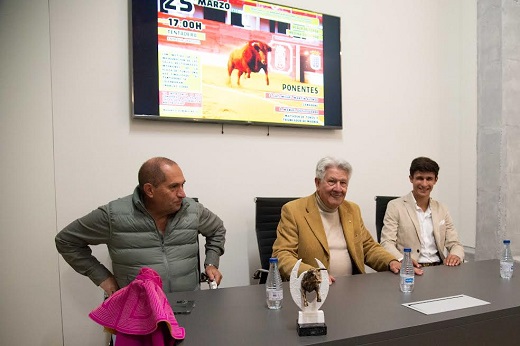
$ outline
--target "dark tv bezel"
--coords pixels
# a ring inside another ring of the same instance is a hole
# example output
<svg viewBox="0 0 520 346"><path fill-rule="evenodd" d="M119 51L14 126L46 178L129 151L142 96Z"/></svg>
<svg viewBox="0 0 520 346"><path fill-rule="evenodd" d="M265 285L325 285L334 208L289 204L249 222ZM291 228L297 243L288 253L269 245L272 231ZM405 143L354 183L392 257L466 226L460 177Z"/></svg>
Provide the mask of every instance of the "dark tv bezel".
<svg viewBox="0 0 520 346"><path fill-rule="evenodd" d="M159 80L158 57L157 12L157 2L148 0L132 0L130 8L131 16L131 37L130 42L132 51L131 60L132 118L157 121L243 125L303 128L318 129L343 129L341 87L341 50L340 29L341 21L339 17L313 11L323 16L323 56L324 96L325 100L324 107L324 125L316 125L277 123L235 120L210 119L183 117L160 117L159 112ZM280 5L298 10L302 9L286 5Z"/></svg>

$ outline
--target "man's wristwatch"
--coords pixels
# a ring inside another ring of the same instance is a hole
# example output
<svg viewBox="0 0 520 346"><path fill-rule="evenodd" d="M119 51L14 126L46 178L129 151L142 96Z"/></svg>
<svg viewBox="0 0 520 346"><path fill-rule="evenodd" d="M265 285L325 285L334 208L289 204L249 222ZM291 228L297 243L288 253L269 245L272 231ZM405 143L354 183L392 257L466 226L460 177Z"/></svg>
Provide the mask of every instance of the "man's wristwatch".
<svg viewBox="0 0 520 346"><path fill-rule="evenodd" d="M209 266L212 266L218 269L219 268L215 265L210 263L206 264L205 263L204 268L206 268Z"/></svg>

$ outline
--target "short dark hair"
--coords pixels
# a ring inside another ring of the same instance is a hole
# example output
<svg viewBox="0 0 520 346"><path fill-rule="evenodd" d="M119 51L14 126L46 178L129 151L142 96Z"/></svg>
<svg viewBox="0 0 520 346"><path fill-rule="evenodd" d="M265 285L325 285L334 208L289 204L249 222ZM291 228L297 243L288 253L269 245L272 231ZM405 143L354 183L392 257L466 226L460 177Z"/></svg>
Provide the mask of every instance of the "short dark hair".
<svg viewBox="0 0 520 346"><path fill-rule="evenodd" d="M155 157L150 159L143 163L138 173L138 177L139 187L142 192L143 190L145 183L149 183L156 187L167 179L162 169L162 165L166 165L170 166L177 165L177 163L167 158L163 157Z"/></svg>
<svg viewBox="0 0 520 346"><path fill-rule="evenodd" d="M438 177L439 170L439 166L436 162L429 158L425 157L418 157L413 160L412 160L410 168L410 177L413 177L416 172L423 172L434 173L436 178L437 177Z"/></svg>

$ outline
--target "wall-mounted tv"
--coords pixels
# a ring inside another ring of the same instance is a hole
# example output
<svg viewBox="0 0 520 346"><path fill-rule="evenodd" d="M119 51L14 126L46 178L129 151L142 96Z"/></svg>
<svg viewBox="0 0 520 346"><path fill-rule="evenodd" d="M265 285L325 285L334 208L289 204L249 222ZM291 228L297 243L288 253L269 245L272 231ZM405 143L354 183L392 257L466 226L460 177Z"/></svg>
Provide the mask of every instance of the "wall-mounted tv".
<svg viewBox="0 0 520 346"><path fill-rule="evenodd" d="M246 0L132 0L132 56L133 118L219 123L227 123L336 129L342 128L341 66L340 51L340 17L265 2Z"/></svg>

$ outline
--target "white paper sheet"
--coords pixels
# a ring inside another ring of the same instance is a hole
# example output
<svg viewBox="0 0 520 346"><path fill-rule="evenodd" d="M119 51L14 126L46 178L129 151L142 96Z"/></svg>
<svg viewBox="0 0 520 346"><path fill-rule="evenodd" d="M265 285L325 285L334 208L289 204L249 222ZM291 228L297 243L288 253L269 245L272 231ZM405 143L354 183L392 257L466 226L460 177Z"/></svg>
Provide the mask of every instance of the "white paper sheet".
<svg viewBox="0 0 520 346"><path fill-rule="evenodd" d="M487 304L491 303L479 299L464 295L458 295L454 296L444 297L439 298L421 301L402 304L402 305L428 315L438 313L455 310L473 307Z"/></svg>

